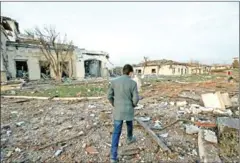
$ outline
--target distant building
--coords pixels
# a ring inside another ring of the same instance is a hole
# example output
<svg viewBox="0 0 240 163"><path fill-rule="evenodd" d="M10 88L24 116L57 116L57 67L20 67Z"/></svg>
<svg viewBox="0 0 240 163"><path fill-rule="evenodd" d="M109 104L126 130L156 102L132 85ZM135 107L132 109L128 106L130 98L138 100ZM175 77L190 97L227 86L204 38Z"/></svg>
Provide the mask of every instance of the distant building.
<svg viewBox="0 0 240 163"><path fill-rule="evenodd" d="M142 63L135 65L134 66L134 70L135 74L150 75L183 75L198 74L202 74L209 73L210 69L210 66L205 65L201 65L182 63L170 60L162 59L164 60L159 60L147 61L146 63Z"/></svg>
<svg viewBox="0 0 240 163"><path fill-rule="evenodd" d="M217 70L227 70L232 69L232 65L228 64L215 64L211 66L211 69L212 71Z"/></svg>

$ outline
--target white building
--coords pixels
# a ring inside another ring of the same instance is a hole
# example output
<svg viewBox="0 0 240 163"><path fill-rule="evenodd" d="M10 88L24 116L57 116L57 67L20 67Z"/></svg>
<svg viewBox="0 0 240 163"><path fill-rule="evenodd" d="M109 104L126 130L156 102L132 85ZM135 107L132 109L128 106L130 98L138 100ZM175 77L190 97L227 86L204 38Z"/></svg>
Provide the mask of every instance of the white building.
<svg viewBox="0 0 240 163"><path fill-rule="evenodd" d="M45 57L39 47L39 41L35 40L24 35L19 33L19 26L16 21L6 17L1 17L1 79L6 80L7 73L10 78L19 78L23 77L23 73L27 75L30 80L39 80L43 75L47 75L53 78L56 77L52 67L49 62ZM89 77L108 77L108 72L106 64L108 63L109 54L107 52L97 51L91 51L84 49L79 49L76 45L74 51L70 54L68 54L68 59L63 61L67 66L67 72L62 72L66 75L71 78L80 80Z"/></svg>

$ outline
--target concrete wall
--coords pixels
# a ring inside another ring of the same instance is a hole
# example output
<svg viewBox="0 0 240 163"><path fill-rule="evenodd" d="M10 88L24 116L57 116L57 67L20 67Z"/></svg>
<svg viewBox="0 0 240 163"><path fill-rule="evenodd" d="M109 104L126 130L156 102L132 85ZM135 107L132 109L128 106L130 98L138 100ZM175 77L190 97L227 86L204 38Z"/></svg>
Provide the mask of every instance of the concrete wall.
<svg viewBox="0 0 240 163"><path fill-rule="evenodd" d="M1 25L1 41L0 39L1 43L0 42L1 50L0 49L1 56L0 54L1 59L0 57L1 62L0 64L1 64L0 68L1 74L1 82L5 82L7 79L7 70L5 65L7 64L7 60L6 47L6 42L8 39L7 35L3 27Z"/></svg>
<svg viewBox="0 0 240 163"><path fill-rule="evenodd" d="M13 31L9 31L7 32L11 32L12 36L9 36L9 40L12 41L16 41L18 32L17 29L16 24L15 26L15 21L13 20L7 20L8 24L9 24Z"/></svg>
<svg viewBox="0 0 240 163"><path fill-rule="evenodd" d="M180 65L164 65L162 66L161 67L159 73L159 75L188 75L189 73L188 68L186 66Z"/></svg>
<svg viewBox="0 0 240 163"><path fill-rule="evenodd" d="M30 48L22 47L18 47L18 49L17 50L15 46L8 46L7 48L7 52L9 59L9 71L14 79L16 76L16 65L15 61L27 61L29 75L29 79L32 80L39 80L41 77L40 65L39 62L42 61L47 61L43 54L41 53L40 49L36 48ZM74 69L76 68L71 65L73 62L70 56L70 58L69 60L65 60L69 62L69 70L71 71L75 71L71 68L73 67ZM54 79L55 75L52 68L50 68L51 75ZM73 75L77 73L75 72L73 72Z"/></svg>
<svg viewBox="0 0 240 163"><path fill-rule="evenodd" d="M108 70L106 64L107 64L107 60L105 56L101 55L87 55L83 53L86 53L86 50L76 49L74 53L76 60L75 64L76 70L76 78L79 80L81 80L85 78L85 72L84 61L89 60L97 60L101 61L101 73L102 77L107 77L108 75Z"/></svg>
<svg viewBox="0 0 240 163"><path fill-rule="evenodd" d="M183 72L182 76L183 75L189 74L189 71L187 67L186 66L178 65L163 65L159 66L149 66L145 67L144 74L145 75L155 74L158 75L181 75L181 69ZM140 69L143 74L143 67L134 67L134 72L137 73L138 71L138 69L139 71ZM157 70L156 71L156 73L152 73L153 69ZM175 68L175 73L174 71Z"/></svg>

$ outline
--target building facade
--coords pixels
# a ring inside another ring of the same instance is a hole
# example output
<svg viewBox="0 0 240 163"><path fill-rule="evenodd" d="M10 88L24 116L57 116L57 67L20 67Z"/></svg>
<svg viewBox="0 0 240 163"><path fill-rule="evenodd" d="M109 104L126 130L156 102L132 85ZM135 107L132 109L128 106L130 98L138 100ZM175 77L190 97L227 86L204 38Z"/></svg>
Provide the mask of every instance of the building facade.
<svg viewBox="0 0 240 163"><path fill-rule="evenodd" d="M201 74L205 74L210 72L210 66L204 65L197 65L182 63L177 62L170 60L155 60L153 61L149 61L146 63L141 63L137 65L134 65L134 70L135 74L148 75L182 75Z"/></svg>
<svg viewBox="0 0 240 163"><path fill-rule="evenodd" d="M11 77L9 72L8 69L8 56L6 50L6 42L9 41L17 41L17 35L20 33L18 23L14 20L10 18L1 16L0 29L1 27L1 82L4 82L8 80L6 79Z"/></svg>
<svg viewBox="0 0 240 163"><path fill-rule="evenodd" d="M8 76L10 79L27 77L31 80L38 80L42 78L53 78L56 76L54 72L53 65L51 65L42 51L39 47L39 41L20 33L18 23L14 20L10 18L6 17L1 17L1 81L6 81ZM60 64L64 65L64 70L62 76L80 80L90 77L106 77L109 75L107 67L107 63L110 55L106 52L100 51L90 51L85 49L81 49L75 46L73 51L69 52L67 56L64 60L60 60ZM55 53L53 49L52 49L51 53Z"/></svg>
<svg viewBox="0 0 240 163"><path fill-rule="evenodd" d="M46 58L37 45L22 43L11 42L7 42L7 53L9 60L8 64L10 73L13 78L19 78L23 77L23 73L28 75L29 80L38 80L47 76L51 78L55 78L55 74L52 67ZM63 72L63 77L67 77L75 79L83 79L89 77L103 77L107 76L107 69L106 64L108 60L107 56L109 55L105 52L100 52L88 51L84 49L80 49L76 47L74 51L68 55L64 61L67 66L66 68L67 72Z"/></svg>

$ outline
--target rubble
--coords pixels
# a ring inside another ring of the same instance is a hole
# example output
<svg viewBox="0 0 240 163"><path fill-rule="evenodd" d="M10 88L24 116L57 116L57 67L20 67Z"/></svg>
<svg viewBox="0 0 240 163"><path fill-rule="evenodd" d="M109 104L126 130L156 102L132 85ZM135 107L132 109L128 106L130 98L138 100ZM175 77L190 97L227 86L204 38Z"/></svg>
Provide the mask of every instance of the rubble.
<svg viewBox="0 0 240 163"><path fill-rule="evenodd" d="M137 110L143 109L144 106L139 104L138 103L137 107L133 108Z"/></svg>
<svg viewBox="0 0 240 163"><path fill-rule="evenodd" d="M199 152L200 162L208 163L211 162L220 163L222 162L219 156L218 150L217 147L213 146L215 145L211 143L206 141L204 138L204 130L200 130L198 134L198 142Z"/></svg>
<svg viewBox="0 0 240 163"><path fill-rule="evenodd" d="M59 156L63 151L64 150L60 149L56 151L54 155L57 156Z"/></svg>
<svg viewBox="0 0 240 163"><path fill-rule="evenodd" d="M142 121L142 122L146 122L150 121L151 118L149 117L139 117L138 119Z"/></svg>
<svg viewBox="0 0 240 163"><path fill-rule="evenodd" d="M86 148L87 153L92 154L98 154L99 152L95 149L97 148L91 146Z"/></svg>
<svg viewBox="0 0 240 163"><path fill-rule="evenodd" d="M214 132L210 130L204 130L204 139L209 142L217 144L218 140L217 142L217 137L215 133L216 132Z"/></svg>
<svg viewBox="0 0 240 163"><path fill-rule="evenodd" d="M200 129L196 126L192 125L187 125L185 126L186 128L186 133L189 134L194 134L198 133Z"/></svg>
<svg viewBox="0 0 240 163"><path fill-rule="evenodd" d="M168 137L168 133L163 133L165 134L161 134L158 136L165 138L166 138Z"/></svg>
<svg viewBox="0 0 240 163"><path fill-rule="evenodd" d="M25 124L25 122L23 121L19 122L18 123L17 121L16 126L19 127Z"/></svg>
<svg viewBox="0 0 240 163"><path fill-rule="evenodd" d="M219 83L219 81L177 84L174 79L169 79L162 77L155 82L145 81L150 79L144 78L142 82L150 83L151 87L143 86L141 94L144 97L135 109L135 115L140 118L134 125L134 134L139 140L135 143L130 145L126 145L125 140L127 136L126 125L123 125L122 135L119 143L119 152L133 149L132 152L126 153L120 157L120 161L124 163L137 161L152 162L157 162L161 160L164 162L192 162L196 160L204 161L203 156L207 155L205 161L211 161L218 162L220 158L223 160L237 160L238 147L236 144L238 130L228 126L234 126L235 122L218 122L219 116L227 115L229 120L236 116L238 97L235 84L230 86L229 83ZM14 162L21 162L25 153L30 153L31 157L28 158L30 162L56 162L56 159L62 162L82 162L86 161L91 162L109 162L109 152L111 147L112 125L112 107L109 103L106 98L100 97L91 99L86 98L82 92L80 97L57 97L51 98L47 97L45 100L33 97L37 92L31 95L31 92L35 92L34 88L29 88L29 96L24 99L18 99L19 96L6 97L1 99L1 129L2 127L1 136L2 154L3 162L10 160ZM232 106L224 105L225 109L205 106L199 98L203 94L220 91L222 95L227 93L231 100ZM219 134L217 138L217 145L215 137L210 133L205 133L206 128ZM90 93L94 93L93 89L87 88L86 91L89 89ZM14 152L17 147L22 151L20 152ZM64 145L68 145L65 153ZM74 96L80 91L75 91ZM24 85L22 92L26 90ZM17 125L20 121L24 123ZM195 138L198 132L198 139ZM201 141L199 135L202 135ZM197 148L199 148L199 156L198 153ZM58 134L60 130L62 134ZM55 153L59 150L59 154Z"/></svg>
<svg viewBox="0 0 240 163"><path fill-rule="evenodd" d="M188 105L187 104L187 102L185 101L180 101L176 102L176 105L179 107Z"/></svg>

